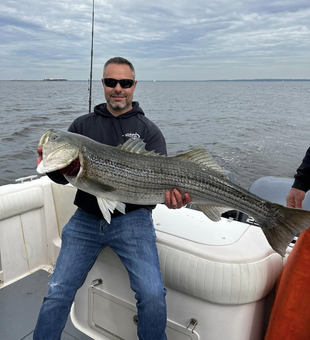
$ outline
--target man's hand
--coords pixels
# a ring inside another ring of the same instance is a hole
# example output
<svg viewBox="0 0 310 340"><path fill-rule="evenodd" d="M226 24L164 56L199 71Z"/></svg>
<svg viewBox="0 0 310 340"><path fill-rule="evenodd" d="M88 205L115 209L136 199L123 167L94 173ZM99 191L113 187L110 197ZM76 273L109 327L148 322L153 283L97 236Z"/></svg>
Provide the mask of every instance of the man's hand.
<svg viewBox="0 0 310 340"><path fill-rule="evenodd" d="M175 189L166 192L165 199L165 205L170 209L178 209L190 203L191 202L191 198L189 194L187 193L184 194L184 199L182 196L179 190Z"/></svg>
<svg viewBox="0 0 310 340"><path fill-rule="evenodd" d="M291 188L286 198L286 203L288 207L302 209L302 201L304 200L305 196L305 192L302 190Z"/></svg>
<svg viewBox="0 0 310 340"><path fill-rule="evenodd" d="M42 149L40 146L37 150L38 156L37 163L37 167L39 165L42 160Z"/></svg>

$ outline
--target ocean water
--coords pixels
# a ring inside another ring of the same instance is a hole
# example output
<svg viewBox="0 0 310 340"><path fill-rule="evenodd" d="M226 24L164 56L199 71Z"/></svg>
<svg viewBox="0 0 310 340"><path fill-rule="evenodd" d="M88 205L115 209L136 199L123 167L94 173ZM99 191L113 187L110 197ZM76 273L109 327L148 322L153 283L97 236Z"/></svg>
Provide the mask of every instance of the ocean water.
<svg viewBox="0 0 310 340"><path fill-rule="evenodd" d="M160 127L167 141L168 152L170 156L197 148L206 148L221 166L231 171L242 187L247 188L257 179L263 176L277 176L292 177L310 145L310 81L233 81L231 82L138 82L135 93L134 100L138 101L148 117ZM12 183L18 178L36 174L37 145L42 134L49 128L54 128L66 130L71 122L77 117L88 112L88 82L0 81L0 185ZM103 89L100 82L93 82L93 106L104 101Z"/></svg>

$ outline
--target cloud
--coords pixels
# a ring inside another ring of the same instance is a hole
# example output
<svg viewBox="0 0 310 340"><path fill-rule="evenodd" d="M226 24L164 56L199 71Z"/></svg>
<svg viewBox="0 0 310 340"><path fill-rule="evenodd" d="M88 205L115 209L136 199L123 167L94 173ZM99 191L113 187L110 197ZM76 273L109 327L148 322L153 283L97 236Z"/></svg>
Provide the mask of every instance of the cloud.
<svg viewBox="0 0 310 340"><path fill-rule="evenodd" d="M310 28L310 1L256 1L250 0L236 1L220 0L207 2L200 0L192 1L182 0L170 5L165 1L132 1L118 0L111 2L104 0L95 0L94 73L99 79L105 61L111 56L122 55L134 62L139 79L193 79L270 78L310 78L309 54ZM0 7L0 54L2 62L0 67L1 79L41 79L48 76L60 76L72 79L87 79L89 74L92 0L41 1L37 0L14 1L2 0Z"/></svg>

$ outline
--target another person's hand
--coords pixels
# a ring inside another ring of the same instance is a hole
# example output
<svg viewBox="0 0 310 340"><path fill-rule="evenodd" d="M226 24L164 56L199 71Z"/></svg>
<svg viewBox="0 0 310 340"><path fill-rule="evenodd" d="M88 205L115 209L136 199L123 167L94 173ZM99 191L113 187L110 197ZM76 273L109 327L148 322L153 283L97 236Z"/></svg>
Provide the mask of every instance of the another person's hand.
<svg viewBox="0 0 310 340"><path fill-rule="evenodd" d="M297 189L295 188L291 188L286 198L286 203L288 207L302 209L302 201L304 200L305 196L305 192L302 190Z"/></svg>
<svg viewBox="0 0 310 340"><path fill-rule="evenodd" d="M179 190L175 189L166 192L165 199L165 205L170 209L178 209L190 203L191 202L191 198L189 194L187 193L184 194L184 199L182 196Z"/></svg>
<svg viewBox="0 0 310 340"><path fill-rule="evenodd" d="M37 167L39 165L42 160L42 149L40 146L37 150L38 156L37 163Z"/></svg>

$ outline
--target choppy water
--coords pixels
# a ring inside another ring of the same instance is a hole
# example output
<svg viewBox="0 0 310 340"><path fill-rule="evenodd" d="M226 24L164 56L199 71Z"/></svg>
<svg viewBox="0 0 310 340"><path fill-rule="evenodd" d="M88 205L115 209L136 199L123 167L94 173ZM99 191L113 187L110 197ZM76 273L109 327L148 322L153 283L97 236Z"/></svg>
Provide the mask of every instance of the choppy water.
<svg viewBox="0 0 310 340"><path fill-rule="evenodd" d="M285 82L252 81L243 82L138 82L134 99L138 101L148 117L160 127L166 137L169 155L173 155L196 148L207 148L222 167L232 171L240 184L246 188L257 178L270 175L292 177L310 144L309 124L310 120L310 82L295 81ZM45 130L49 128L58 128L66 130L70 123L77 117L88 112L88 82L0 81L0 185L14 182L16 178L35 174L38 141ZM104 102L102 86L100 82L93 82L93 105Z"/></svg>

